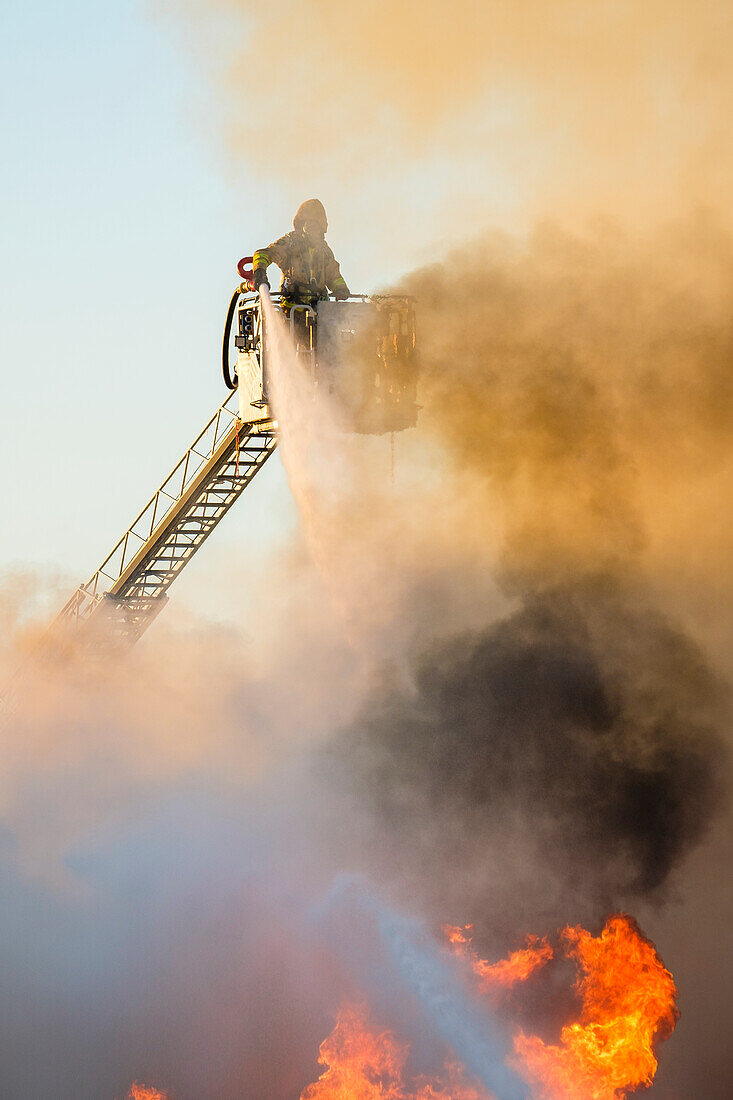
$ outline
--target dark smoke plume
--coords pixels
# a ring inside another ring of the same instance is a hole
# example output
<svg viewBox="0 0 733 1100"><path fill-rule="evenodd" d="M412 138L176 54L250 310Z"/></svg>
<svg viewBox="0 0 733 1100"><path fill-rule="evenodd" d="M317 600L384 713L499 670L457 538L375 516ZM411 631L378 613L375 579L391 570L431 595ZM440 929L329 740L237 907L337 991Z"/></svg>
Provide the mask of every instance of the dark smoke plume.
<svg viewBox="0 0 733 1100"><path fill-rule="evenodd" d="M499 237L483 240L407 280L421 304L424 424L458 476L483 502L455 541L500 529L501 550L496 567L512 610L481 628L422 646L390 687L381 686L347 739L345 758L397 848L398 877L412 894L429 894L435 912L478 913L490 896L492 915L506 911L516 926L518 904L531 914L562 917L572 896L574 912L594 914L640 897L660 897L680 859L700 840L726 796L728 696L724 680L672 605L683 607L692 623L697 589L704 592L711 569L725 590L731 573L721 562L718 518L725 506L723 477L731 459L731 310L733 291L731 239L705 222L670 228L654 240L632 241L608 227L581 239L544 227L524 246ZM701 482L714 497L696 516L693 535L688 522ZM683 575L691 591L680 600Z"/></svg>
<svg viewBox="0 0 733 1100"><path fill-rule="evenodd" d="M530 885L525 903L551 909L557 893L563 904L613 906L618 900L659 890L681 857L700 839L722 798L720 729L724 721L727 697L723 684L710 672L698 647L606 577L528 596L517 612L480 633L461 636L415 659L413 686L388 689L372 707L349 744L349 755L361 780L366 777L383 820L402 846L411 890L438 885L435 908L446 904L443 868L451 867L459 886L448 902L459 912L483 911L489 894L492 908L512 908L509 897L529 866L538 867L541 903ZM491 882L498 844L510 854L510 864Z"/></svg>

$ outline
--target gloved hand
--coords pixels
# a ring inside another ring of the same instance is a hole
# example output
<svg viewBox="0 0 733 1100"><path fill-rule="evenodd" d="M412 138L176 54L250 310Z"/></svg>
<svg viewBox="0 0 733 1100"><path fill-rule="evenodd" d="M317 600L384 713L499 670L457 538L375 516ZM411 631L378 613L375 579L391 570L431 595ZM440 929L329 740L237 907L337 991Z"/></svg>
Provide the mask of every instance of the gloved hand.
<svg viewBox="0 0 733 1100"><path fill-rule="evenodd" d="M341 301L347 299L350 295L350 289L345 285L336 289L334 293L336 300Z"/></svg>
<svg viewBox="0 0 733 1100"><path fill-rule="evenodd" d="M254 271L254 286L255 290L259 290L260 286L265 286L269 292L270 288L270 285L267 279L267 273L265 268L259 268Z"/></svg>

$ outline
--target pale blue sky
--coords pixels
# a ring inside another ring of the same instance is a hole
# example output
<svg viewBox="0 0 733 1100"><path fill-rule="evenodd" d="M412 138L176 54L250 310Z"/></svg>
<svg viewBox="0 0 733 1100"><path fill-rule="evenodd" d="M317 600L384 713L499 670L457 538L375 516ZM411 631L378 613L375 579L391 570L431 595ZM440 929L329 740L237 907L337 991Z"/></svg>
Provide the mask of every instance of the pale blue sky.
<svg viewBox="0 0 733 1100"><path fill-rule="evenodd" d="M164 25L154 22L142 4L128 0L78 0L62 5L44 3L4 5L0 21L0 62L3 169L0 187L2 238L0 349L4 383L0 416L1 570L24 565L66 574L73 585L90 574L225 393L220 380L219 349L224 310L237 279L233 264L249 243L269 239L277 216L271 190L228 174L201 122L214 107L203 76ZM219 533L219 548L237 544L253 521L266 541L294 520L280 464L275 459ZM194 604L203 607L206 596L189 581L186 589ZM255 201L242 203L242 184Z"/></svg>

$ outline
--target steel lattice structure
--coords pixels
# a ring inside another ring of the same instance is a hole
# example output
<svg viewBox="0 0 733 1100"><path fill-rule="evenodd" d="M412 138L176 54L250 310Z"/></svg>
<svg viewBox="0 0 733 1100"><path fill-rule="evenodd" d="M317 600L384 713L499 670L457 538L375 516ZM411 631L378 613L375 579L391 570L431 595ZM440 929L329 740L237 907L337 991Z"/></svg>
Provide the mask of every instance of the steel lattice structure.
<svg viewBox="0 0 733 1100"><path fill-rule="evenodd" d="M57 621L62 624L80 624L93 617L103 629L104 640L135 642L167 602L167 590L277 447L276 425L271 419L243 425L238 417L236 392L220 406L89 581L79 587L61 611ZM99 643L101 631L95 631L95 642Z"/></svg>

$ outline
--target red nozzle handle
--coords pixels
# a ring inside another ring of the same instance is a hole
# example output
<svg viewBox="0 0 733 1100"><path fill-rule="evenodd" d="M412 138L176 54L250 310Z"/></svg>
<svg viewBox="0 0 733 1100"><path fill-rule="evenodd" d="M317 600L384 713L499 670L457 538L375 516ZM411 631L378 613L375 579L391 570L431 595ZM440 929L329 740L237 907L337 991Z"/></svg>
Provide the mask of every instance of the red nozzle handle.
<svg viewBox="0 0 733 1100"><path fill-rule="evenodd" d="M244 282L246 282L250 290L254 290L254 275L253 268L245 265L251 265L253 262L253 256L245 256L237 263L237 270Z"/></svg>

